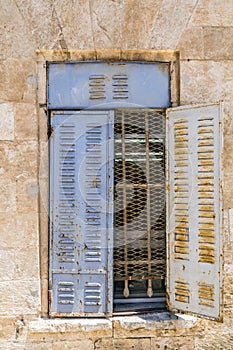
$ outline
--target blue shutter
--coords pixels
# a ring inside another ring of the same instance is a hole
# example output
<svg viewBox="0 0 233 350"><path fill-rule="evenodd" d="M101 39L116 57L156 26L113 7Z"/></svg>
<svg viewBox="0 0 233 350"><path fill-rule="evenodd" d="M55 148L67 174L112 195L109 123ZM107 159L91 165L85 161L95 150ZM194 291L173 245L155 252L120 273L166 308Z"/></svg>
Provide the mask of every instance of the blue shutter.
<svg viewBox="0 0 233 350"><path fill-rule="evenodd" d="M222 219L221 196L221 114L220 105L182 107L168 110L167 140L168 184L169 189L167 210L168 246L168 285L169 305L173 309L192 312L201 315L217 319L221 319L221 237Z"/></svg>
<svg viewBox="0 0 233 350"><path fill-rule="evenodd" d="M50 250L50 289L51 297L50 314L54 316L99 316L111 313L112 293L112 216L113 158L113 112L109 111L103 112L87 111L83 112L54 112L51 117L52 134L50 138Z"/></svg>

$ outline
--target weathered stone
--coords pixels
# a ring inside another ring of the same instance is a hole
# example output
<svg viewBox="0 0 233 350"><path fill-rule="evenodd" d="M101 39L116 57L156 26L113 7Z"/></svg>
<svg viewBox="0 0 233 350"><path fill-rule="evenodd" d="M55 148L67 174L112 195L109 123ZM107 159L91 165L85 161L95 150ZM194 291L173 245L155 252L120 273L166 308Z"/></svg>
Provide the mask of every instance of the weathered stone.
<svg viewBox="0 0 233 350"><path fill-rule="evenodd" d="M9 57L22 59L28 57L33 57L35 48L35 41L33 37L33 33L29 29L24 17L22 15L20 8L17 7L17 3L13 1L9 0L1 1L0 21L2 26L4 29L4 58L5 59Z"/></svg>
<svg viewBox="0 0 233 350"><path fill-rule="evenodd" d="M15 179L17 172L17 168L18 156L16 147L14 142L8 141L0 141L0 157L1 161L0 166L0 179L6 179L6 178L10 181L15 181Z"/></svg>
<svg viewBox="0 0 233 350"><path fill-rule="evenodd" d="M2 61L0 67L0 73L1 77L0 84L0 100L5 101L23 102L36 103L36 92L37 88L36 79L36 73L35 71L36 65L32 58L28 59L17 59L7 58L7 60Z"/></svg>
<svg viewBox="0 0 233 350"><path fill-rule="evenodd" d="M180 59L196 59L203 59L204 57L204 48L203 33L203 29L200 27L192 27L186 29L181 36L179 42L177 46L177 50L178 48L180 52Z"/></svg>
<svg viewBox="0 0 233 350"><path fill-rule="evenodd" d="M209 28L205 28L204 31L204 53L205 59L211 59L220 60L224 59L229 60L227 59L232 59L233 55L233 27L211 27Z"/></svg>
<svg viewBox="0 0 233 350"><path fill-rule="evenodd" d="M0 189L1 187L0 196L0 213L4 213L5 212L9 213L10 212L13 216L16 211L16 183L7 179L0 179Z"/></svg>
<svg viewBox="0 0 233 350"><path fill-rule="evenodd" d="M95 33L93 32L92 13L91 8L93 1L90 2L83 0L76 2L68 2L64 0L54 0L54 9L56 9L57 15L61 24L62 31L61 29L59 41L60 41L60 47L64 49L77 49L77 47L81 49L95 49L95 42L93 36ZM67 23L73 24L68 26ZM85 26L82 24L85 23Z"/></svg>
<svg viewBox="0 0 233 350"><path fill-rule="evenodd" d="M39 311L40 304L39 295L39 284L38 280L23 279L16 281L8 281L0 282L0 298L1 302L0 315L6 316L13 315L15 316L25 314L32 314L36 315Z"/></svg>
<svg viewBox="0 0 233 350"><path fill-rule="evenodd" d="M223 92L224 76L221 62L208 61L191 61L187 62L181 62L181 69L180 73L181 77L181 103L183 104L198 103L196 104L216 102L223 98Z"/></svg>
<svg viewBox="0 0 233 350"><path fill-rule="evenodd" d="M233 11L232 4L231 0L203 0L197 2L196 8L190 20L190 23L195 26L211 26L215 27L220 26L232 26Z"/></svg>
<svg viewBox="0 0 233 350"><path fill-rule="evenodd" d="M155 337L168 333L173 334L181 335L186 334L193 333L198 323L196 318L189 316L182 316L178 317L174 315L167 313L159 313L155 314L147 315L117 317L113 319L114 327L114 337L118 338Z"/></svg>
<svg viewBox="0 0 233 350"><path fill-rule="evenodd" d="M39 278L40 267L39 264L39 251L38 246L28 246L20 249L14 250L14 257L13 261L14 267L14 273L13 280L21 280L28 279L32 280L33 279L38 280Z"/></svg>
<svg viewBox="0 0 233 350"><path fill-rule="evenodd" d="M16 178L18 182L21 182L25 180L35 178L38 174L38 143L35 141L28 140L30 141L21 141L17 143L16 147L18 159L17 166L17 176Z"/></svg>
<svg viewBox="0 0 233 350"><path fill-rule="evenodd" d="M0 103L0 141L4 140L8 140L13 141L14 139L14 114L13 105L10 103Z"/></svg>
<svg viewBox="0 0 233 350"><path fill-rule="evenodd" d="M17 209L18 213L37 213L38 211L38 198L39 188L37 180L38 179L28 179L24 181L18 180L16 185L17 189Z"/></svg>
<svg viewBox="0 0 233 350"><path fill-rule="evenodd" d="M151 39L151 48L158 49L170 50L174 50L179 49L178 45L180 37L186 29L189 20L192 15L196 5L196 1L190 0L183 2L182 0L178 0L175 2L172 0L167 1L162 1L159 3L155 2L158 6L154 20L154 24L151 28L150 41Z"/></svg>
<svg viewBox="0 0 233 350"><path fill-rule="evenodd" d="M37 112L34 104L26 103L16 103L18 104L14 104L15 118L15 136L16 140L37 140L38 138L38 133Z"/></svg>
<svg viewBox="0 0 233 350"><path fill-rule="evenodd" d="M155 338L151 340L151 350L193 350L194 348L194 338L192 337L171 337L169 336L165 338L158 338L160 339Z"/></svg>
<svg viewBox="0 0 233 350"><path fill-rule="evenodd" d="M102 339L95 342L95 350L100 350L104 349L109 350L113 349L116 350L140 350L151 349L150 344L150 340L149 338L146 338L142 339Z"/></svg>
<svg viewBox="0 0 233 350"><path fill-rule="evenodd" d="M26 345L25 350L75 350L95 350L94 346L94 342L90 340L84 340L68 341L70 340L59 342L56 341L52 342L46 342L46 338L44 341L41 341L37 343L30 343Z"/></svg>
<svg viewBox="0 0 233 350"><path fill-rule="evenodd" d="M108 338L112 337L112 322L106 319L84 318L79 319L41 319L35 320L29 323L30 339L33 339L33 342L38 342L39 339L43 338L49 341L55 340L56 341L60 341L69 339L71 341L75 339L89 339Z"/></svg>

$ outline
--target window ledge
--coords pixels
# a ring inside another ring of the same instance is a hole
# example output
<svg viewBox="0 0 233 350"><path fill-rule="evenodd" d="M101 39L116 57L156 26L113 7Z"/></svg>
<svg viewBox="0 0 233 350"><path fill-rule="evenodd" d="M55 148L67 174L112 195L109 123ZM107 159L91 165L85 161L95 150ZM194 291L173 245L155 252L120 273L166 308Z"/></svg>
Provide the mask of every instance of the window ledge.
<svg viewBox="0 0 233 350"><path fill-rule="evenodd" d="M35 320L34 320L29 323L29 331L32 333L70 333L85 332L108 331L112 332L112 322L107 319L88 319L90 318L82 319L44 319L40 318Z"/></svg>
<svg viewBox="0 0 233 350"><path fill-rule="evenodd" d="M189 315L174 314L167 312L161 312L163 313L147 314L143 315L123 316L118 316L111 319L115 322L119 324L124 329L132 330L140 328L147 329L168 329L187 328L191 328L197 326L197 318Z"/></svg>
<svg viewBox="0 0 233 350"><path fill-rule="evenodd" d="M124 337L130 333L137 337L145 336L145 333L152 333L158 330L181 329L194 328L197 324L197 319L198 318L186 315L175 315L168 312L161 313L127 316L116 316L109 319L94 318L78 319L45 319L41 318L33 320L29 324L29 332L32 333L73 333L78 333L83 336L88 334L89 337L112 337L112 333L114 328L114 336L118 337L120 336Z"/></svg>

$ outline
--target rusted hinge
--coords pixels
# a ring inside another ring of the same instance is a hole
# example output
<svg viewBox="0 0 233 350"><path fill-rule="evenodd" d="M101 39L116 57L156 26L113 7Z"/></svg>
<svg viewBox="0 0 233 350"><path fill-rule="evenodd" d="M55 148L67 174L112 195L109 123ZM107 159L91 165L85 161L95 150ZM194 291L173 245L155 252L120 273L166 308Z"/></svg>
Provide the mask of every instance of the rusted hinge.
<svg viewBox="0 0 233 350"><path fill-rule="evenodd" d="M48 130L47 133L49 139L52 135L53 137L54 131L54 129L52 125L50 125L48 126Z"/></svg>

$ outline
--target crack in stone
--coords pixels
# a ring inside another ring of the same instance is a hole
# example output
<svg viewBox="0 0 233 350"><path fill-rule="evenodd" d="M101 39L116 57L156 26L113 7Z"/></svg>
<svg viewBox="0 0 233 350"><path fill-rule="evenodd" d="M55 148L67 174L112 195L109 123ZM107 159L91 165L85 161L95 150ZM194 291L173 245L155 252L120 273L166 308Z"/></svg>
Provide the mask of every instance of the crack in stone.
<svg viewBox="0 0 233 350"><path fill-rule="evenodd" d="M68 50L68 48L63 31L63 27L60 21L56 10L54 0L52 3L52 12L54 13L57 23L58 27L60 31L59 35L58 36L59 43L62 49L64 50Z"/></svg>
<svg viewBox="0 0 233 350"><path fill-rule="evenodd" d="M93 15L91 3L91 0L89 0L89 10L90 16L91 26L91 30L93 42L93 46L95 53L96 53L95 37L94 33L93 22ZM94 55L96 55L96 60L97 58L97 54Z"/></svg>
<svg viewBox="0 0 233 350"><path fill-rule="evenodd" d="M181 31L180 35L178 41L177 39L176 49L178 49L178 46L180 42L180 40L183 34L188 27L194 13L195 13L197 6L199 2L199 0L196 0L196 2L193 7L193 10L192 10L190 15L185 25Z"/></svg>

